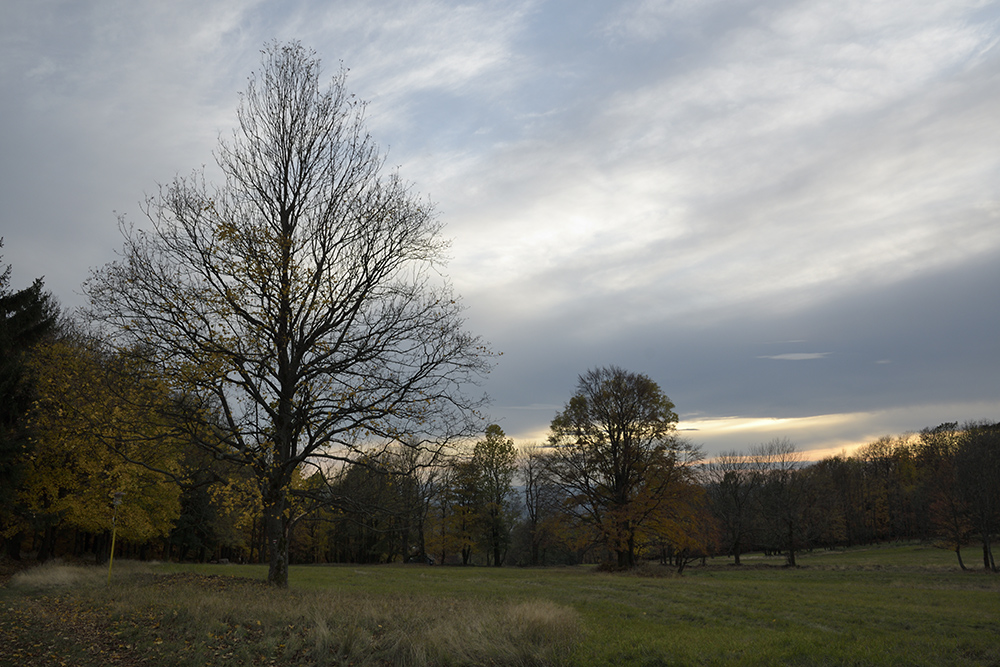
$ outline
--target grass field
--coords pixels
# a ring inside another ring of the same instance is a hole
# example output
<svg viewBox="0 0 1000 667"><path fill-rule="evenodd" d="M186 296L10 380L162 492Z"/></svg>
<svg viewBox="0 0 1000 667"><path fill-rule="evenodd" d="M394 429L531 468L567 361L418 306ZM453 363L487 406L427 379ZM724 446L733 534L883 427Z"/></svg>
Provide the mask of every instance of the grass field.
<svg viewBox="0 0 1000 667"><path fill-rule="evenodd" d="M677 577L655 565L631 574L599 574L591 568L514 569L401 566L292 566L287 592L264 586L265 566L160 565L116 564L113 585L105 585L107 571L99 568L49 566L18 574L0 593L0 643L13 648L0 654L0 664L132 665L137 664L202 665L348 665L524 665L547 664L584 665L1000 665L1000 576L959 570L952 554L918 544L804 554L797 569L780 568L781 559L747 557L738 569L722 558Z"/></svg>

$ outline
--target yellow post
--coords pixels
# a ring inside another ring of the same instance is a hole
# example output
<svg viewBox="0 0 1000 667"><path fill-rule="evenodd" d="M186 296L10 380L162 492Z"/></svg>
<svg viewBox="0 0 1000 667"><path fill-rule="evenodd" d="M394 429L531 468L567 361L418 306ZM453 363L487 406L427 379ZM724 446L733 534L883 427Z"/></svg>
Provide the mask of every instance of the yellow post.
<svg viewBox="0 0 1000 667"><path fill-rule="evenodd" d="M123 492L115 492L113 502L114 509L113 520L112 540L111 544L107 584L110 585L113 562L116 535L117 509L122 502Z"/></svg>

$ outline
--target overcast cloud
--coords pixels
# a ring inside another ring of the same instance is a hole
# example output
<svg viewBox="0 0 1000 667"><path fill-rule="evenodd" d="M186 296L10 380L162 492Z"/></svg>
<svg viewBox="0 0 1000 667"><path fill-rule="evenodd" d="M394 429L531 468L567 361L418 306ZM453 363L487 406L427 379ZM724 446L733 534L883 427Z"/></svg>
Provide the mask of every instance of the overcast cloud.
<svg viewBox="0 0 1000 667"><path fill-rule="evenodd" d="M497 0L471 3L425 0L390 2L145 2L12 0L0 25L0 230L17 287L40 275L65 308L81 305L80 284L121 245L115 212L141 224L139 201L161 183L205 165L211 178L217 137L231 130L238 97L265 41L298 39L319 53L330 75L343 63L351 90L368 102L369 128L406 179L434 201L453 243L448 272L467 307L468 326L504 354L485 387L494 399L492 416L518 440L540 439L586 369L612 363L651 376L676 403L686 435L711 453L787 436L802 449L828 453L877 437L964 419L1000 419L1000 5L994 2L712 1Z"/></svg>

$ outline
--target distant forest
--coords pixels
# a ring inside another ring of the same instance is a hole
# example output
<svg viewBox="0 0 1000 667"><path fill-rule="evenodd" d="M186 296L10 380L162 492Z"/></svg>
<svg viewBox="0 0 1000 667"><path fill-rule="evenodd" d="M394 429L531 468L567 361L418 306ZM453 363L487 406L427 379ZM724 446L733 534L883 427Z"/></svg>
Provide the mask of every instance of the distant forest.
<svg viewBox="0 0 1000 667"><path fill-rule="evenodd" d="M991 544L1000 529L1000 423L948 423L907 435L883 437L848 454L807 462L788 440L775 440L704 460L699 450L678 438L667 418L649 437L641 465L596 473L622 452L603 447L613 440L577 424L586 387L581 377L581 391L555 419L551 440L518 449L497 425L488 427L480 439L442 454L399 443L382 443L369 454L336 466L301 466L292 482L290 563L414 563L513 566L604 563L613 568L651 560L680 569L705 557L729 557L736 563L748 552L782 553L790 566L801 551L917 539L954 551L959 566L997 571ZM7 294L7 313L30 313L23 302L35 302L33 326L23 326L21 339L5 330L1 537L7 558L107 560L114 523L118 557L183 561L268 562L261 487L247 466L231 465L197 444L214 434L191 431L182 399L136 358L111 352L66 322L56 322L51 304L40 289ZM594 381L649 380L610 368ZM615 487L612 478L623 471L637 475L625 486ZM649 390L669 414L672 407L654 384Z"/></svg>

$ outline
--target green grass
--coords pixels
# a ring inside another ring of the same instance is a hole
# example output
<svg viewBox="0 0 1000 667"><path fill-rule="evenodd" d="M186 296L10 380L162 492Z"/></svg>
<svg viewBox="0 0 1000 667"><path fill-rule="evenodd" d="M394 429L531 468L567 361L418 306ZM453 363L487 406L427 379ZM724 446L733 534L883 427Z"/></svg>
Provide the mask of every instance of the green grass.
<svg viewBox="0 0 1000 667"><path fill-rule="evenodd" d="M275 591L253 581L266 578L265 566L162 565L144 568L130 563L110 590L97 575L90 583L53 572L13 581L0 595L0 612L59 597L63 604L102 609L110 631L129 645L160 652L167 664L268 664L273 659L290 664L387 664L750 665L1000 665L1000 575L960 571L952 553L915 544L804 554L797 569L779 568L782 558L746 558L740 569L719 558L676 578L665 568L650 565L638 574L603 574L588 568L514 569L395 566L292 566L289 591Z"/></svg>

